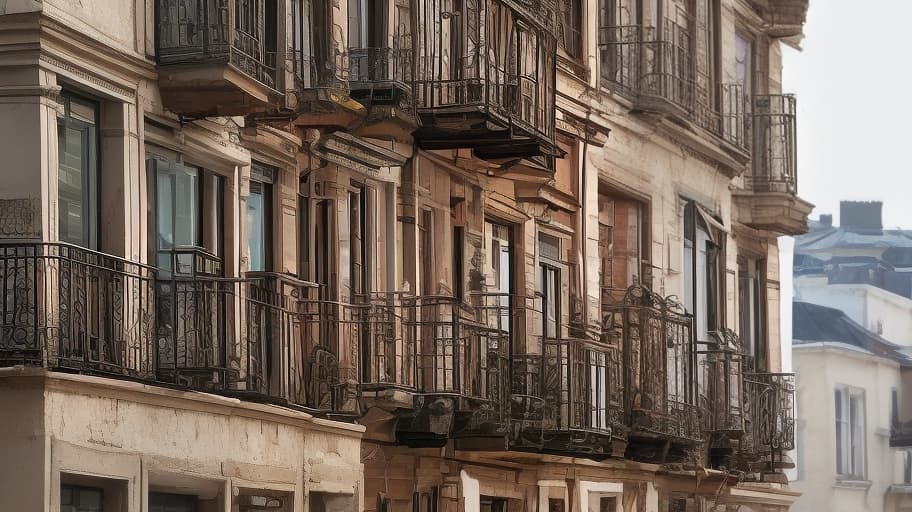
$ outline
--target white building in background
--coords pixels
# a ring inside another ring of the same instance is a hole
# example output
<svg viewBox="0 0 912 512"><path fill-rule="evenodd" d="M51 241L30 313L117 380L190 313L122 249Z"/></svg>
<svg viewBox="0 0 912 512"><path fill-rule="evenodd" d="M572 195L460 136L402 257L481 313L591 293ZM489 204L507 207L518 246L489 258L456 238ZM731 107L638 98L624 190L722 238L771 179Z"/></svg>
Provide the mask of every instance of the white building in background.
<svg viewBox="0 0 912 512"><path fill-rule="evenodd" d="M796 375L798 408L795 488L803 493L794 510L894 511L912 510L912 456L906 448L891 448L891 432L899 421L901 370L911 363L905 354L912 343L912 272L912 232L881 229L881 203L842 202L840 227L833 227L831 215L810 223L810 232L795 240L792 360Z"/></svg>

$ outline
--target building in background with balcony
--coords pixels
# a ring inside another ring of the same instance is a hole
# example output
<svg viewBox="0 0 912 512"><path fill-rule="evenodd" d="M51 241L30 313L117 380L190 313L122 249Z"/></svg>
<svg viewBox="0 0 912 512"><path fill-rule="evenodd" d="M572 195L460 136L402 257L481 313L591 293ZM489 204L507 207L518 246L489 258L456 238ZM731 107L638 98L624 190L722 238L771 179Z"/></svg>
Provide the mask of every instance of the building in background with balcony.
<svg viewBox="0 0 912 512"><path fill-rule="evenodd" d="M794 487L803 493L794 510L842 509L849 510L904 510L912 501L912 453L903 439L905 430L900 424L900 399L905 395L902 383L910 365L912 294L910 266L912 262L912 231L883 229L880 202L841 201L839 226L833 226L833 215L821 215L819 220L809 222L810 231L795 240L794 275L795 294L793 363L798 382L797 475Z"/></svg>
<svg viewBox="0 0 912 512"><path fill-rule="evenodd" d="M26 510L121 511L271 510L348 511L694 511L731 505L754 510L787 509L796 497L782 473L794 441L794 380L780 367L777 235L803 233L810 205L797 197L794 98L780 91L780 46L800 41L807 0L596 0L584 1L448 0L141 0L84 4L47 0L40 4L12 0L0 18L0 148L7 157L0 199L0 398L15 419L0 421L0 455L16 464L0 478L4 506Z"/></svg>

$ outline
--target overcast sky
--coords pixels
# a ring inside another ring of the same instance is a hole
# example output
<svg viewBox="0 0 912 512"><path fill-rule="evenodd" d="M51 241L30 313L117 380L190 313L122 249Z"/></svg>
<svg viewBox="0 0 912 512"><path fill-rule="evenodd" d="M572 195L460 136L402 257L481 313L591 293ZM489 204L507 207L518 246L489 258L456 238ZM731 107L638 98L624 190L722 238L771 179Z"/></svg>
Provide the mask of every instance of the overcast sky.
<svg viewBox="0 0 912 512"><path fill-rule="evenodd" d="M798 104L798 159L799 195L817 206L810 217L815 218L821 213L833 213L838 223L838 204L841 199L862 200L882 200L884 204L884 227L912 229L912 97L912 0L811 0L801 52L785 48L784 91L796 93Z"/></svg>

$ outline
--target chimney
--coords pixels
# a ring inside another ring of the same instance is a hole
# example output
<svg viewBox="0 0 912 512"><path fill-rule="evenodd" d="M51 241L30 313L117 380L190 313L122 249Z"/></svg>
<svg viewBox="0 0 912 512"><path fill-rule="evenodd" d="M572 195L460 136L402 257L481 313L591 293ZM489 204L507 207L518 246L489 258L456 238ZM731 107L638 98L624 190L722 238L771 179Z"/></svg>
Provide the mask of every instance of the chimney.
<svg viewBox="0 0 912 512"><path fill-rule="evenodd" d="M840 227L851 231L863 233L880 233L882 230L882 201L840 201Z"/></svg>
<svg viewBox="0 0 912 512"><path fill-rule="evenodd" d="M819 217L819 222L822 227L829 228L833 226L833 214L821 214Z"/></svg>

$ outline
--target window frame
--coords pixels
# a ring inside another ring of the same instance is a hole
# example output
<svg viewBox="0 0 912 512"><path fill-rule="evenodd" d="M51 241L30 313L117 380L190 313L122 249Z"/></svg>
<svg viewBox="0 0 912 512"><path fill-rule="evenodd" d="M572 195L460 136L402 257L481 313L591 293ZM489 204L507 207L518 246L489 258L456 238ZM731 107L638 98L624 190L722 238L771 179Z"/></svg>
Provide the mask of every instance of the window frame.
<svg viewBox="0 0 912 512"><path fill-rule="evenodd" d="M57 117L58 166L57 170L58 214L57 225L58 237L61 241L94 250L100 247L101 221L100 217L101 205L101 170L102 165L100 126L102 102L65 89L60 94L60 100L63 107L63 114ZM87 223L85 212L82 213L80 241L64 240L62 225L66 220L60 209L60 189L62 157L60 150L61 137L66 141L66 131L68 127L92 134L88 141L83 141L81 160L80 207L89 207L89 218ZM71 116L73 101L93 109L94 119L91 123Z"/></svg>
<svg viewBox="0 0 912 512"><path fill-rule="evenodd" d="M274 220L273 212L275 201L275 184L279 171L276 167L253 161L251 165L249 188L249 196L255 195L254 188L260 188L258 193L262 198L262 222L261 231L263 236L262 243L262 268L253 268L253 255L251 247L251 230L247 229L246 235L248 247L248 270L254 272L271 272L274 268L273 244L274 240ZM250 211L250 205L248 196L247 215ZM248 226L251 221L247 218Z"/></svg>
<svg viewBox="0 0 912 512"><path fill-rule="evenodd" d="M865 394L864 390L856 387L842 385L836 387L834 391L834 406L836 473L838 479L863 481L866 477L866 435Z"/></svg>

